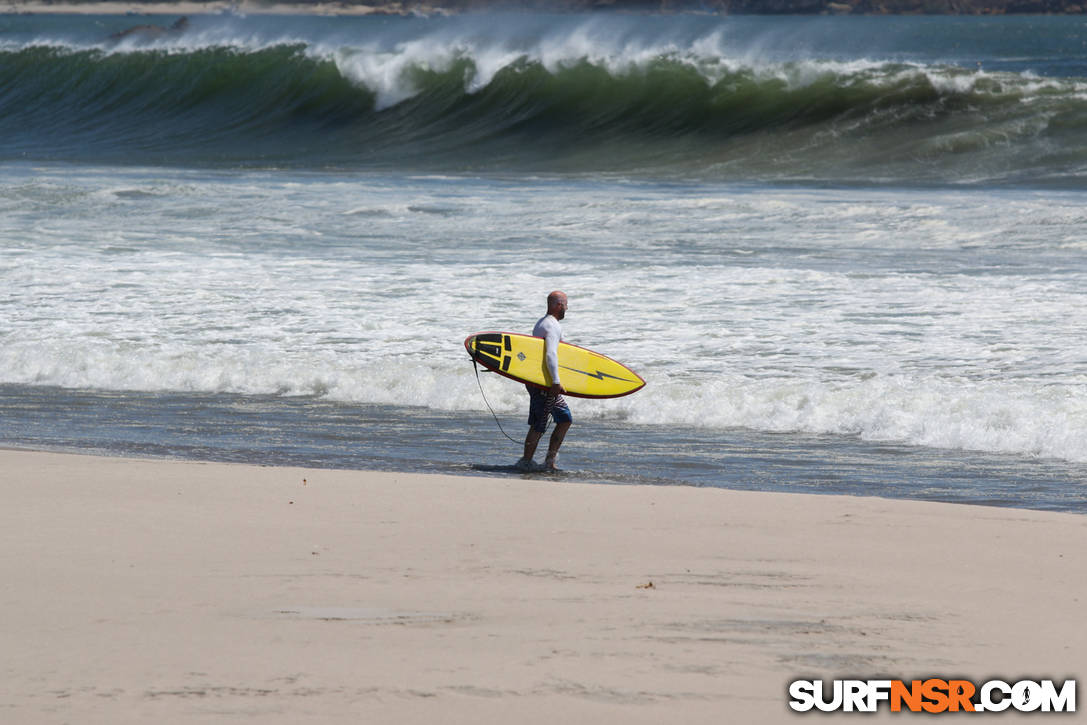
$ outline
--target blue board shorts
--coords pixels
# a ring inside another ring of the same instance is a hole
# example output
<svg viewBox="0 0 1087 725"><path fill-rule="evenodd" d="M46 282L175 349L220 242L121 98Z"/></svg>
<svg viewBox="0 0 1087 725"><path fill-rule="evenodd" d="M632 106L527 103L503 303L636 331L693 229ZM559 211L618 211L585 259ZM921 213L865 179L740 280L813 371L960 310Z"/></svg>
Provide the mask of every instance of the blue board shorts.
<svg viewBox="0 0 1087 725"><path fill-rule="evenodd" d="M536 432L542 433L546 430L549 415L557 423L572 423L573 419L570 409L562 395L552 397L549 392L535 387L526 386L530 397L530 406L528 424Z"/></svg>

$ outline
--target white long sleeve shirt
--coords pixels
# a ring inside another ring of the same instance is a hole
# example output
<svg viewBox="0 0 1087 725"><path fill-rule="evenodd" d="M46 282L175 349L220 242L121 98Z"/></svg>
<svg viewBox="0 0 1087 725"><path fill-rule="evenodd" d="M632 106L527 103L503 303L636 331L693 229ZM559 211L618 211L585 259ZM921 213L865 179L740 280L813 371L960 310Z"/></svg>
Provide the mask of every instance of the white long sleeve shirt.
<svg viewBox="0 0 1087 725"><path fill-rule="evenodd" d="M552 384L560 383L559 370L557 358L557 347L563 336L560 322L553 316L549 314L541 318L535 325L533 331L533 336L545 338L545 362Z"/></svg>

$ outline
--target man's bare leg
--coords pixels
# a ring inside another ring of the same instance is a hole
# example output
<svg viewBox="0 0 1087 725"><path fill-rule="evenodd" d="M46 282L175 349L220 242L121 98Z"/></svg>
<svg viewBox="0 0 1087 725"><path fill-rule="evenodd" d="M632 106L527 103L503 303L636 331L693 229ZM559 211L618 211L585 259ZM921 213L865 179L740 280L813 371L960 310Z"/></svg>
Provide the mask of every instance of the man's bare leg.
<svg viewBox="0 0 1087 725"><path fill-rule="evenodd" d="M557 455L565 437L566 433L571 426L571 422L563 422L555 425L554 429L549 442L549 447L544 466L545 470L556 470ZM535 443L532 450L535 451Z"/></svg>
<svg viewBox="0 0 1087 725"><path fill-rule="evenodd" d="M529 470L532 466L533 459L540 439L544 433L535 430L530 427L526 436L524 444L524 450L522 459L515 464L515 467L522 470Z"/></svg>

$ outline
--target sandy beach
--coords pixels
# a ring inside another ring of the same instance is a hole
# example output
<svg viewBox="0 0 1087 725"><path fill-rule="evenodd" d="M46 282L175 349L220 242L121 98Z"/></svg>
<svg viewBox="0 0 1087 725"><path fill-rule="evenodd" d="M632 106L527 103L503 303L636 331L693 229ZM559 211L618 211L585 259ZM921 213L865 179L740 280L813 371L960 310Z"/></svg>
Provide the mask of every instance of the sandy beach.
<svg viewBox="0 0 1087 725"><path fill-rule="evenodd" d="M1087 631L1082 625L1087 519L1078 515L862 498L742 492L684 487L573 484L554 478L482 478L261 467L1 451L3 493L0 613L4 631L0 717L6 723L244 722L295 723L786 722L801 718L787 708L786 684L796 678L860 677L1072 678L1083 673Z"/></svg>

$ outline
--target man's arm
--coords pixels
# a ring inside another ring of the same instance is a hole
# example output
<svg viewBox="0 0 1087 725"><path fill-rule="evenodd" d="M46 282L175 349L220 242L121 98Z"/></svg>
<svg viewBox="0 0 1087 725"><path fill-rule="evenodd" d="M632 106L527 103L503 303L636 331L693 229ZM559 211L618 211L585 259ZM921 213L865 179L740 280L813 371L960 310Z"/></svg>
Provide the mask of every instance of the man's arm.
<svg viewBox="0 0 1087 725"><path fill-rule="evenodd" d="M551 393L555 395L565 392L565 388L561 385L557 356L557 348L561 336L557 324L547 326L545 338L545 363L552 382Z"/></svg>

